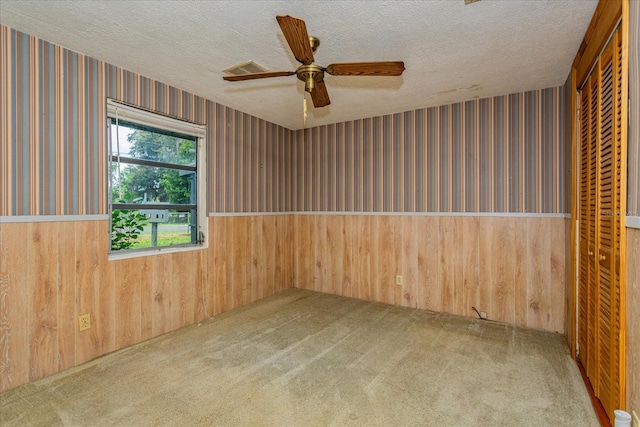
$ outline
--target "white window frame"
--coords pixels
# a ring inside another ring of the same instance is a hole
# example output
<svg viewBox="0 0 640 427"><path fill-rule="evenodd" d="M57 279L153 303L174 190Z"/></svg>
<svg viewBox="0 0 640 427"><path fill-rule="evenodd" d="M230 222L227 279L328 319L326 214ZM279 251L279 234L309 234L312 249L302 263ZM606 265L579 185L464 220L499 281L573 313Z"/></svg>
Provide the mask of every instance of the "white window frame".
<svg viewBox="0 0 640 427"><path fill-rule="evenodd" d="M192 245L172 247L171 246L142 248L133 250L111 251L111 238L109 238L109 259L120 259L147 256L157 254L162 254L206 249L208 245L208 219L206 205L206 126L177 119L122 103L111 99L107 99L107 123L109 124L112 118L163 130L195 137L197 142L197 175L196 179L197 187L197 199L196 203L198 242ZM107 179L108 184L107 195L109 221L111 220L112 204L111 178L108 174ZM111 163L110 147L111 141L107 137L107 166ZM108 228L109 236L111 235L111 227ZM109 166L106 174L110 173Z"/></svg>

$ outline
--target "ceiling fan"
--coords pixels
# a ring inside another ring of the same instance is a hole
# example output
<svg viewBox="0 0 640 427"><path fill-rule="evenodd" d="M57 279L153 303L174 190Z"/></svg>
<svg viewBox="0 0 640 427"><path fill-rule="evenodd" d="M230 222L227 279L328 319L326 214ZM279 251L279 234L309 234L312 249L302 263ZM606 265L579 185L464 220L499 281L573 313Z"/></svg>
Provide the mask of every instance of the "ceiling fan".
<svg viewBox="0 0 640 427"><path fill-rule="evenodd" d="M305 83L305 91L310 93L315 108L325 107L331 103L324 81L324 73L335 76L400 76L405 69L404 62L399 61L336 63L323 67L314 63L314 53L320 44L320 39L308 35L304 20L287 15L278 15L276 18L285 37L297 61L303 64L294 71L272 71L252 73L232 76L224 76L223 79L227 81L238 81L295 75Z"/></svg>

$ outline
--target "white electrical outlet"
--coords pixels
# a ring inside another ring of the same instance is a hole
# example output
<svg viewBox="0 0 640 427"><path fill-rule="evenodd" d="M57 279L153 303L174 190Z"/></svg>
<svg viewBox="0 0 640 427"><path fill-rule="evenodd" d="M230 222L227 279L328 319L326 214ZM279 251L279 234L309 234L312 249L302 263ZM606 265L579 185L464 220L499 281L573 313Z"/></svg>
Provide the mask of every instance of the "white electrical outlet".
<svg viewBox="0 0 640 427"><path fill-rule="evenodd" d="M397 275L396 278L396 285L402 285L403 283L402 277L401 275Z"/></svg>
<svg viewBox="0 0 640 427"><path fill-rule="evenodd" d="M479 313L481 314L480 315L481 319L487 319L487 313L483 311Z"/></svg>

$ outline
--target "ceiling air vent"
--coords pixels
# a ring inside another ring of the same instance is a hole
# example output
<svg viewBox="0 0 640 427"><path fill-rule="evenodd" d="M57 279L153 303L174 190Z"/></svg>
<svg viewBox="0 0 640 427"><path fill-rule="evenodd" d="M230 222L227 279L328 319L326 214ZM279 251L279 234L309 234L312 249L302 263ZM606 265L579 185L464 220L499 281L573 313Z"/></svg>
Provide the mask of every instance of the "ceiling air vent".
<svg viewBox="0 0 640 427"><path fill-rule="evenodd" d="M263 72L268 71L264 67L252 61L249 61L244 63L233 66L222 71L232 75L242 75L246 74Z"/></svg>

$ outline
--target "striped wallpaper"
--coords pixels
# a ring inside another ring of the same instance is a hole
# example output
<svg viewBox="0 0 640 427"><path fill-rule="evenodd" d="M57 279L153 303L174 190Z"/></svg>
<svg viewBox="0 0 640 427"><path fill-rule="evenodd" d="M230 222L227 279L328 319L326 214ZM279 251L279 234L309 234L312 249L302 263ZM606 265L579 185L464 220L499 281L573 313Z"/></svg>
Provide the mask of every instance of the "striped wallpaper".
<svg viewBox="0 0 640 427"><path fill-rule="evenodd" d="M216 104L213 112L215 116L211 122L218 124L215 136L216 144L210 170L214 178L214 190L211 196L213 203L212 212L291 212L291 187L293 179L290 164L292 131L230 108Z"/></svg>
<svg viewBox="0 0 640 427"><path fill-rule="evenodd" d="M565 195L566 187L564 133L565 89L557 87L471 101L296 131L293 151L295 180L293 186L295 210L303 211L428 212L504 212L527 213L564 213L569 211Z"/></svg>
<svg viewBox="0 0 640 427"><path fill-rule="evenodd" d="M564 185L563 189L564 195L564 209L567 213L571 211L572 183L572 176L576 161L572 159L572 122L571 99L573 92L571 77L571 72L569 72L567 79L562 87L564 100L565 100L562 113L563 127L563 136L564 140L563 147L564 151L563 155L564 159L564 165L561 165L564 178Z"/></svg>
<svg viewBox="0 0 640 427"><path fill-rule="evenodd" d="M103 63L2 26L0 32L2 82L0 86L2 137L0 156L2 171L0 183L0 215L84 214L105 212L105 198L104 125L104 95L100 96L104 71Z"/></svg>
<svg viewBox="0 0 640 427"><path fill-rule="evenodd" d="M291 131L200 97L0 25L1 77L0 216L106 214L105 105L107 97L208 126L208 211L217 212L348 211L359 212L471 212L568 213L570 166L566 140L566 86L465 102L301 130ZM638 160L638 104L638 4L631 3L631 112L628 214L640 215L640 166Z"/></svg>
<svg viewBox="0 0 640 427"><path fill-rule="evenodd" d="M39 215L82 215L106 213L106 97L112 98L147 109L207 126L209 146L207 152L209 168L207 172L208 211L231 212L275 212L290 209L289 187L291 182L289 152L291 131L167 85L71 51L4 26L0 26L0 108L1 137L0 152L0 216Z"/></svg>
<svg viewBox="0 0 640 427"><path fill-rule="evenodd" d="M629 78L629 95L630 99L629 112L628 153L628 192L627 215L632 216L640 216L640 68L640 1L630 1L629 4Z"/></svg>

